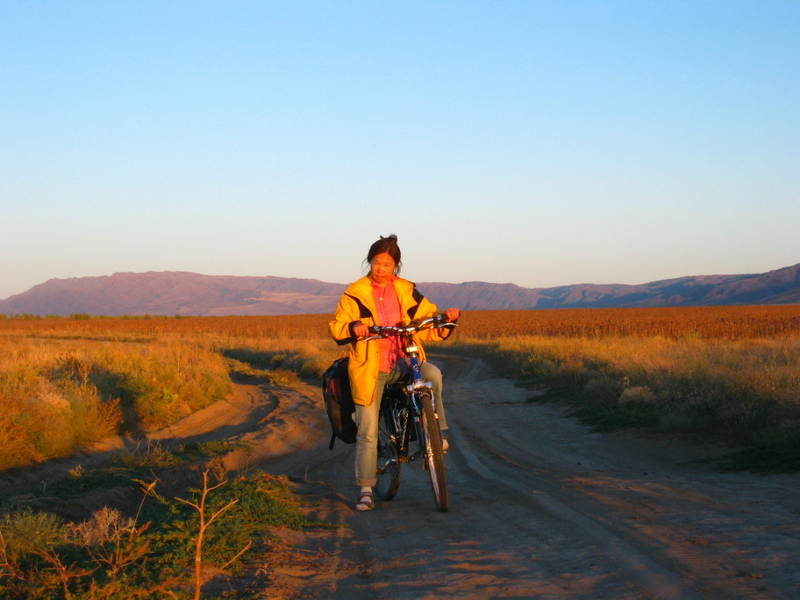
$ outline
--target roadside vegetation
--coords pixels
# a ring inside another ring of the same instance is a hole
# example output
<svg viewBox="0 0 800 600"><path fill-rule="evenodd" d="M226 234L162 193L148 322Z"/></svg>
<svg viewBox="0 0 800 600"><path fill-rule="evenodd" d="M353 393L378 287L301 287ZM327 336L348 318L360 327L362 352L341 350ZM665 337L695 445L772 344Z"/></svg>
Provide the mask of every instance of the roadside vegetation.
<svg viewBox="0 0 800 600"><path fill-rule="evenodd" d="M660 432L684 434L696 440L724 444L732 450L719 468L771 472L800 472L800 306L724 307L717 308L544 311L539 321L527 311L473 313L474 322L462 329L457 351L483 356L503 374L538 390L531 402L558 401L572 406L572 414L601 431L630 427L648 428ZM508 334L518 325L518 334Z"/></svg>
<svg viewBox="0 0 800 600"><path fill-rule="evenodd" d="M728 443L738 453L728 467L800 471L800 305L777 306L571 310L467 311L454 338L436 347L442 352L469 352L486 357L498 370L523 384L547 390L536 398L572 403L576 414L597 428L646 427L659 431L701 435L707 441ZM230 395L233 379L257 378L276 385L292 385L302 379L315 380L341 351L325 334L330 315L191 318L141 317L109 318L74 315L69 318L0 318L0 395L4 400L4 411L0 412L0 471L66 455L112 433L139 436L149 429L166 426L201 408Z"/></svg>
<svg viewBox="0 0 800 600"><path fill-rule="evenodd" d="M788 472L800 471L800 339L723 341L698 339L634 338L605 339L526 337L474 342L460 346L459 351L484 356L504 374L543 392L531 397L532 402L562 401L573 407L573 414L601 431L630 427L649 428L659 432L689 434L699 440L728 445L732 452L725 468Z"/></svg>
<svg viewBox="0 0 800 600"><path fill-rule="evenodd" d="M11 335L0 338L0 394L5 408L0 414L0 470L28 465L52 458L67 456L92 442L116 434L139 436L146 430L165 426L231 394L232 386L223 357L207 348L174 340L136 341L132 342L78 339L41 338Z"/></svg>
<svg viewBox="0 0 800 600"><path fill-rule="evenodd" d="M302 336L292 337L284 326L261 330L257 323L235 320L152 318L113 319L80 317L76 318L0 318L0 397L5 405L0 413L0 471L25 467L90 448L94 442L117 434L140 440L140 451L116 454L106 466L90 469L76 468L61 478L22 493L10 494L0 486L0 594L1 598L56 600L227 598L262 597L269 584L270 562L286 548L274 534L275 528L300 529L311 526L328 526L304 519L295 483L258 472L231 474L224 471L218 458L235 449L227 442L160 448L144 441L147 431L173 424L191 413L231 395L234 381L252 381L275 385L295 385L301 377L318 378L330 358Z"/></svg>
<svg viewBox="0 0 800 600"><path fill-rule="evenodd" d="M92 471L73 470L64 477L24 496L1 497L0 538L0 597L10 600L51 600L249 598L260 597L268 583L268 572L263 567L273 553L282 551L282 541L272 533L275 528L301 529L326 525L306 520L289 481L257 472L230 477L213 459L231 449L222 442L169 449L147 446L140 452L117 455L110 466ZM78 516L83 505L102 493L113 495L120 507L103 506L84 516Z"/></svg>
<svg viewBox="0 0 800 600"><path fill-rule="evenodd" d="M292 385L301 377L312 378L320 375L325 367L324 351L304 341L305 329L294 331L281 324L266 330L238 318L227 320L167 318L0 318L0 396L4 400L0 418L0 471L66 456L112 434L142 437L146 431L165 427L198 410L230 396L233 390L232 377L255 377L279 385Z"/></svg>

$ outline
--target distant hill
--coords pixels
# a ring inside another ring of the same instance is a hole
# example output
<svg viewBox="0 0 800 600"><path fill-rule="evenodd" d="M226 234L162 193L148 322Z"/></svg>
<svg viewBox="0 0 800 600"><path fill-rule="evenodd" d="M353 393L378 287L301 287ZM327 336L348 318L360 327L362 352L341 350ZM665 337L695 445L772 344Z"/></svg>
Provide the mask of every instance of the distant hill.
<svg viewBox="0 0 800 600"><path fill-rule="evenodd" d="M212 276L183 272L148 272L144 273L117 273L107 276L48 280L25 292L0 301L0 314L68 315L81 314L117 316L126 315L199 315L204 316L332 313L346 285L307 279L270 277ZM497 284L482 282L450 283L418 283L418 288L434 302L443 307L455 306L465 310L507 309L595 308L756 304L800 304L800 264L762 274L693 276L635 285L610 285L582 284L549 288L524 288L511 284Z"/></svg>

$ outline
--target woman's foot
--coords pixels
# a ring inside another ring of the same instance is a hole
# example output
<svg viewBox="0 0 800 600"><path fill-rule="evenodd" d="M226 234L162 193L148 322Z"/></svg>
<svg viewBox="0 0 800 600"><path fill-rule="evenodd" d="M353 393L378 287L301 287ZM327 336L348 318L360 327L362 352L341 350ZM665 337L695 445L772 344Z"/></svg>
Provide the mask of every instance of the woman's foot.
<svg viewBox="0 0 800 600"><path fill-rule="evenodd" d="M372 490L370 488L362 489L359 494L359 499L355 506L355 511L362 512L369 511L374 509L374 502Z"/></svg>
<svg viewBox="0 0 800 600"><path fill-rule="evenodd" d="M449 447L449 443L447 438L443 436L442 439L442 448L443 452L446 452L447 451Z"/></svg>

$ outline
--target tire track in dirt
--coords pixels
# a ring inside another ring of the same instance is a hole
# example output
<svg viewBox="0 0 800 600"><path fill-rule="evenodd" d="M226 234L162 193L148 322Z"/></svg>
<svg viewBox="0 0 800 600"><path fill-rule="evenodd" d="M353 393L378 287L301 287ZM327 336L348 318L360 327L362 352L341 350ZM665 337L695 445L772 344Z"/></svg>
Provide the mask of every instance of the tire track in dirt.
<svg viewBox="0 0 800 600"><path fill-rule="evenodd" d="M455 387L466 384L472 393L479 388L484 396L483 408L505 402L507 409L482 418L480 403L468 402L457 406L457 425L470 434L472 447L485 447L512 468L495 466L496 479L517 483L516 487L535 485L540 493L534 495L534 504L573 524L572 535L580 533L577 543L599 549L593 565L605 565L609 582L624 576L625 585L600 585L595 592L612 597L693 598L769 598L792 597L797 591L797 578L779 582L775 590L766 584L764 573L741 552L735 551L735 532L741 531L748 548L755 541L765 548L798 548L798 529L790 517L769 513L769 520L792 533L787 537L762 528L754 541L750 524L755 515L742 522L743 510L739 495L725 496L732 489L737 492L741 479L753 479L749 474L723 475L696 465L681 465L669 460L662 462L647 461L636 452L635 435L610 436L591 434L574 420L562 419L535 421L548 412L548 407L522 404L518 388L509 388L507 381L492 382L462 371ZM716 449L695 449L699 457ZM471 366L471 373L479 373L483 365ZM644 439L638 442L653 445L656 440ZM785 497L790 497L788 488L781 489Z"/></svg>

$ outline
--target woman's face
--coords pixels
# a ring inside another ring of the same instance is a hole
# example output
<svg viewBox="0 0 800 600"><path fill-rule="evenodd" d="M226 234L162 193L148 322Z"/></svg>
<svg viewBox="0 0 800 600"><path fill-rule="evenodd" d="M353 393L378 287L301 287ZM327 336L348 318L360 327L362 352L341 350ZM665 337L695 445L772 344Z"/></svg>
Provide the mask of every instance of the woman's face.
<svg viewBox="0 0 800 600"><path fill-rule="evenodd" d="M382 253L374 256L370 264L370 273L369 275L376 283L383 284L389 281L394 274L396 264L393 258L387 253Z"/></svg>

